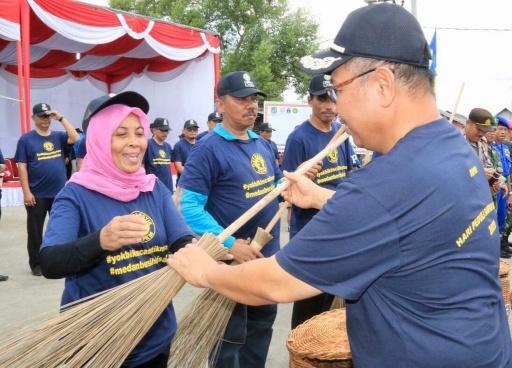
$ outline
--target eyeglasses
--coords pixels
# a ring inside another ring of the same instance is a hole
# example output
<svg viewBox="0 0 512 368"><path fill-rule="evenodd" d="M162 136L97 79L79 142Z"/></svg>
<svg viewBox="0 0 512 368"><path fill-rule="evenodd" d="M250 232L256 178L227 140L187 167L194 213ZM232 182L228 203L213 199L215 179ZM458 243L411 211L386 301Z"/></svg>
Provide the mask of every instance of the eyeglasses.
<svg viewBox="0 0 512 368"><path fill-rule="evenodd" d="M339 83L330 87L327 91L328 96L334 101L337 101L337 96L340 91L341 93L341 88L346 86L348 85L357 79L366 75L376 70L378 68L372 68L345 81Z"/></svg>
<svg viewBox="0 0 512 368"><path fill-rule="evenodd" d="M184 129L188 130L186 131L198 131L198 127L189 127Z"/></svg>

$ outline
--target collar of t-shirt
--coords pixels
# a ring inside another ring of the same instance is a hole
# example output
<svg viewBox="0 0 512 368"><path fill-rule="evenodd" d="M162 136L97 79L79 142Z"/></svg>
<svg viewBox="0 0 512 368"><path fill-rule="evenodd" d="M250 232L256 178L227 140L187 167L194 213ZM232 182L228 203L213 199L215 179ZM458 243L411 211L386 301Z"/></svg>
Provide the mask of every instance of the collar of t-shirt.
<svg viewBox="0 0 512 368"><path fill-rule="evenodd" d="M219 124L218 124L214 127L213 132L219 135L225 139L229 141L240 140L240 138L236 136L229 131L223 127L222 123L221 123ZM250 139L258 139L261 137L249 129L246 130L246 131Z"/></svg>

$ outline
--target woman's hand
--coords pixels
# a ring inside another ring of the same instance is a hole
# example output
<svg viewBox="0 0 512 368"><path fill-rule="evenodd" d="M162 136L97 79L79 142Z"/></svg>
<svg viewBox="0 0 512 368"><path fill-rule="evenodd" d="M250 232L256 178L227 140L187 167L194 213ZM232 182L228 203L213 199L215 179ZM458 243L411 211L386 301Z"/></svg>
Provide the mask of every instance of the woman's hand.
<svg viewBox="0 0 512 368"><path fill-rule="evenodd" d="M114 251L126 245L139 243L148 231L147 224L141 216L135 215L126 215L122 216L116 216L105 226L100 230L100 244L103 249L109 251Z"/></svg>

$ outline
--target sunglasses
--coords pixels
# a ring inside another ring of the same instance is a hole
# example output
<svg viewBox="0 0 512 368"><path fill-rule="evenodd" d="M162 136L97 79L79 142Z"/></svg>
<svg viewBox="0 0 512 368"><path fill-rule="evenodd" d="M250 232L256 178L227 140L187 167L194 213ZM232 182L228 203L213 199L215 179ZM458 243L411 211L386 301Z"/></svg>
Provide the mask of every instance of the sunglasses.
<svg viewBox="0 0 512 368"><path fill-rule="evenodd" d="M366 71L351 78L332 86L328 89L327 88L327 93L330 99L336 102L338 98L338 94L341 93L341 88L346 86L350 84L357 79L375 71L378 68L373 68Z"/></svg>
<svg viewBox="0 0 512 368"><path fill-rule="evenodd" d="M188 131L198 131L198 127L188 127L190 128L184 128Z"/></svg>

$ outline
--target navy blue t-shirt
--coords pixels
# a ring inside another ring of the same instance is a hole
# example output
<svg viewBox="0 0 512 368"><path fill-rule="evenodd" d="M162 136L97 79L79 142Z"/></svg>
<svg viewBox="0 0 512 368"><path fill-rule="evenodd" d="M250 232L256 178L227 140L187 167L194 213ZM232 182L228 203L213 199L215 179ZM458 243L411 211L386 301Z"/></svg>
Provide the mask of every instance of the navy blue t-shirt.
<svg viewBox="0 0 512 368"><path fill-rule="evenodd" d="M186 163L191 151L194 147L194 144L189 143L186 139L182 138L175 144L174 149L172 153L172 161L175 162L181 162L183 166Z"/></svg>
<svg viewBox="0 0 512 368"><path fill-rule="evenodd" d="M276 160L280 159L279 158L279 155L278 148L275 142L271 140L267 140L271 148L273 154Z"/></svg>
<svg viewBox="0 0 512 368"><path fill-rule="evenodd" d="M166 266L166 253L171 252L170 245L183 236L191 234L174 205L170 193L161 182L157 181L153 191L141 193L138 198L129 202L121 202L85 188L75 183L68 183L55 199L42 247L54 246L74 241L86 235L99 230L110 222L113 217L130 214L138 214L144 218L149 227L142 243L126 246L114 252L106 252L96 266L82 273L66 277L64 290L61 303L63 305L130 281ZM176 321L172 303L167 308L130 355L126 362L130 366L135 366L151 359L162 352L168 345L176 330Z"/></svg>
<svg viewBox="0 0 512 368"><path fill-rule="evenodd" d="M331 123L332 129L328 132L324 132L316 128L307 120L297 127L289 136L286 143L284 154L284 159L282 165L283 170L291 172L295 171L302 163L313 157L325 147L340 128L339 123ZM335 189L353 167L359 166L358 160L350 144L341 144L337 150L333 151L324 159L322 168L315 178L315 182L324 188ZM293 236L305 226L318 211L313 209L302 209L292 205L292 214L290 222L290 235Z"/></svg>
<svg viewBox="0 0 512 368"><path fill-rule="evenodd" d="M288 273L325 292L351 300L347 305L347 327L355 367L399 368L404 367L507 367L511 360L511 340L498 276L499 256L499 237L496 214L483 167L471 148L457 130L445 120L441 119L415 129L398 141L391 151L375 160L340 183L335 194L315 217L277 255L277 261Z"/></svg>
<svg viewBox="0 0 512 368"><path fill-rule="evenodd" d="M148 146L144 158L144 163L147 174L151 173L156 175L160 181L162 181L169 190L173 193L173 183L170 166L171 165L172 149L170 145L166 142L161 145L156 142L153 138L148 140Z"/></svg>
<svg viewBox="0 0 512 368"><path fill-rule="evenodd" d="M207 130L208 131L204 131L198 134L196 138L197 142L198 141L204 137L211 132Z"/></svg>
<svg viewBox="0 0 512 368"><path fill-rule="evenodd" d="M67 179L65 163L65 152L68 138L67 133L58 131L53 131L47 136L43 136L33 130L21 136L18 142L15 157L16 162L26 163L27 167L30 189L35 197L46 198L51 198L55 197L65 184Z"/></svg>
<svg viewBox="0 0 512 368"><path fill-rule="evenodd" d="M276 164L267 141L259 138L256 134L249 132L251 138L247 140L236 139L225 130L219 123L215 128L213 133L203 138L192 152L187 163L186 169L181 177L179 185L185 189L208 196L205 209L224 228L230 225L241 215L275 187L275 182L281 178L282 174ZM253 238L259 226L264 228L278 210L278 203L277 198L263 209L238 231L234 234L235 238ZM274 238L263 248L262 253L267 256L274 254L279 248L279 226L275 226L271 233Z"/></svg>
<svg viewBox="0 0 512 368"><path fill-rule="evenodd" d="M76 158L78 158L83 159L85 156L87 152L86 149L86 137L84 134L76 144L76 153L75 151Z"/></svg>

